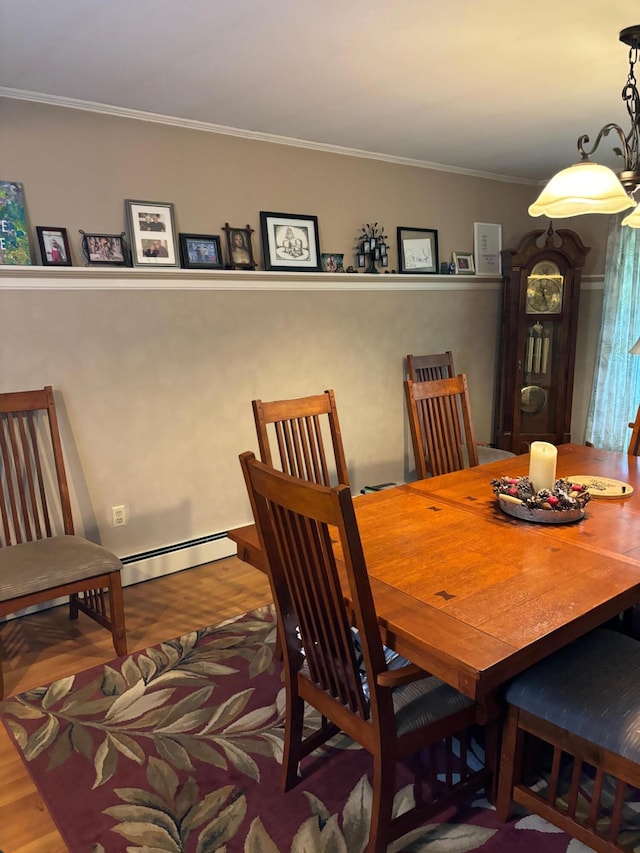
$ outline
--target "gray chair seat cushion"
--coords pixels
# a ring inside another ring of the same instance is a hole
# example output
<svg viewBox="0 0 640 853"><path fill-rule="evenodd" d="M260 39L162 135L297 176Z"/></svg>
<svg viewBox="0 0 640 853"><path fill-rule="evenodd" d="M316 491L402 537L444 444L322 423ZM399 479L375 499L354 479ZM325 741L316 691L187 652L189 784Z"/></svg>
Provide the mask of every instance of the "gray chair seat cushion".
<svg viewBox="0 0 640 853"><path fill-rule="evenodd" d="M515 457L513 452L480 444L477 447L478 456L480 465Z"/></svg>
<svg viewBox="0 0 640 853"><path fill-rule="evenodd" d="M400 736L474 705L475 702L435 676L431 676L393 689L393 702L395 713L397 735Z"/></svg>
<svg viewBox="0 0 640 853"><path fill-rule="evenodd" d="M121 569L123 565L116 556L104 548L81 537L73 536L58 536L0 548L0 601L8 601L21 596L61 585L78 581Z"/></svg>
<svg viewBox="0 0 640 853"><path fill-rule="evenodd" d="M608 750L637 762L640 756L640 643L628 636L606 629L598 629L574 642L535 665L513 680L504 693L508 702Z"/></svg>

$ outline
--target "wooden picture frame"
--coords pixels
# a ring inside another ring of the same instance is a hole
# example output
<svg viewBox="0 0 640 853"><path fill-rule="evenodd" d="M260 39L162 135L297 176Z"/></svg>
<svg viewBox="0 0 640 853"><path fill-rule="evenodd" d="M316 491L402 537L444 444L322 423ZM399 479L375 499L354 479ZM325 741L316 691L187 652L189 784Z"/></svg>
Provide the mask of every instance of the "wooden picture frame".
<svg viewBox="0 0 640 853"><path fill-rule="evenodd" d="M72 266L72 261L66 228L49 226L36 226L36 233L39 246L42 265L63 266Z"/></svg>
<svg viewBox="0 0 640 853"><path fill-rule="evenodd" d="M227 269L237 269L254 270L257 265L254 259L251 236L254 230L247 224L245 228L231 227L227 221L223 229L226 235L228 258Z"/></svg>
<svg viewBox="0 0 640 853"><path fill-rule="evenodd" d="M454 265L454 273L458 275L471 275L475 274L474 258L472 253L468 252L458 252L454 251L452 254L452 258Z"/></svg>
<svg viewBox="0 0 640 853"><path fill-rule="evenodd" d="M318 234L318 222L316 216L261 211L260 216L264 265L265 270L292 271L321 271L321 262Z"/></svg>
<svg viewBox="0 0 640 853"><path fill-rule="evenodd" d="M198 269L223 269L223 264L220 237L216 235L190 234L179 233L179 239L181 264L183 268Z"/></svg>
<svg viewBox="0 0 640 853"><path fill-rule="evenodd" d="M433 229L398 227L397 232L399 272L403 274L434 274L439 273L438 232Z"/></svg>
<svg viewBox="0 0 640 853"><path fill-rule="evenodd" d="M80 229L82 237L82 250L88 265L115 266L130 266L130 259L129 250L124 239L125 231L118 234L87 233Z"/></svg>
<svg viewBox="0 0 640 853"><path fill-rule="evenodd" d="M179 267L178 247L175 224L173 203L134 200L126 199L125 205L133 265L137 267Z"/></svg>

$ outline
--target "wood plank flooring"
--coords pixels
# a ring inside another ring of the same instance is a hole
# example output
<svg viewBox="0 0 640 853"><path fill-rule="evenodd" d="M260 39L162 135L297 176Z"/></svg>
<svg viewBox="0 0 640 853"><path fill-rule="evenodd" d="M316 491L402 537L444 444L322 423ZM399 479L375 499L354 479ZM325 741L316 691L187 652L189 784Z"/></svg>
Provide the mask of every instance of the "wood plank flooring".
<svg viewBox="0 0 640 853"><path fill-rule="evenodd" d="M270 602L271 596L267 576L233 557L124 588L128 649L132 652L196 629L214 624ZM0 657L3 663L6 696L17 694L113 659L115 655L110 634L81 613L76 623L68 620L68 607L58 607L6 623L0 627ZM69 853L4 726L0 725L0 851L7 853Z"/></svg>

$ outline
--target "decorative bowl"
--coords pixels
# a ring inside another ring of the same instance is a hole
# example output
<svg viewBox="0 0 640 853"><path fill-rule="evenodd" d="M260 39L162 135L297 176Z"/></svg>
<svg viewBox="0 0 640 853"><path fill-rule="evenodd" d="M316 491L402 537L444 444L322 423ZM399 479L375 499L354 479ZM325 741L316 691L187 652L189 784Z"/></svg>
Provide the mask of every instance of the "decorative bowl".
<svg viewBox="0 0 640 853"><path fill-rule="evenodd" d="M545 489L535 492L528 478L504 477L490 482L497 497L500 509L507 514L519 519L538 523L559 524L574 522L585 517L585 505L589 502L591 495L584 485L563 479L557 480L551 490Z"/></svg>

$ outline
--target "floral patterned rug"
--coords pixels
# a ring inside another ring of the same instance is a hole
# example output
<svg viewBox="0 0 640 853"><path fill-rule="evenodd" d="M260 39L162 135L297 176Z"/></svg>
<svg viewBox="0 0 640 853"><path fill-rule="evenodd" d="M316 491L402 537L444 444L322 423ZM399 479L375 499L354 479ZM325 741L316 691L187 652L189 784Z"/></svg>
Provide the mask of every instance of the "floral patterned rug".
<svg viewBox="0 0 640 853"><path fill-rule="evenodd" d="M279 786L283 739L284 695L280 663L274 659L275 629L272 608L264 607L212 628L203 629L0 702L0 711L71 853L119 853L123 851L183 853L360 853L366 846L370 812L369 755L342 735L305 761L303 780L286 795ZM525 814L504 825L481 794L462 811L442 815L390 847L390 851L441 853L583 853L589 849L539 818ZM399 767L395 808L404 809L412 796L409 773Z"/></svg>

